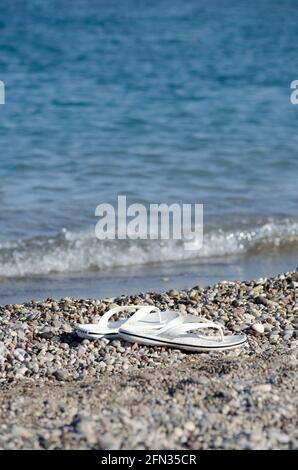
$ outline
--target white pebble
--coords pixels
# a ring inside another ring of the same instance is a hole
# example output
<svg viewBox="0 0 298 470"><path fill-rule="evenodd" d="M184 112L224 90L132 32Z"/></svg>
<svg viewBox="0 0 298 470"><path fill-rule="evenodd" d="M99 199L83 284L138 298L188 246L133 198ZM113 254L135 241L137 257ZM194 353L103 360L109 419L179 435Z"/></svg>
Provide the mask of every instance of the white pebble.
<svg viewBox="0 0 298 470"><path fill-rule="evenodd" d="M264 325L260 323L256 323L252 325L252 329L257 333L259 334L263 334L265 330Z"/></svg>

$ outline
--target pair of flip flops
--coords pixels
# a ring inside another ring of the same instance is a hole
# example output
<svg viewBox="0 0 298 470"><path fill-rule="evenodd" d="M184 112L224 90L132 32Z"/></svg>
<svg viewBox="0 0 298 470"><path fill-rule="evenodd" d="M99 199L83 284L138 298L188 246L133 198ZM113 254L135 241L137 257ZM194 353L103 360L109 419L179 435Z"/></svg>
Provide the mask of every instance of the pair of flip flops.
<svg viewBox="0 0 298 470"><path fill-rule="evenodd" d="M219 351L229 349L233 349L245 343L247 339L245 335L224 335L222 326L216 323L197 316L188 314L182 316L181 312L173 310L161 311L156 307L140 305L142 306L122 306L113 308L104 314L98 324L91 324L77 325L75 329L76 334L81 338L94 339L106 338L111 339L119 337L129 342L142 344L150 346L162 346L186 350L195 352L204 351ZM127 319L122 319L114 321L110 321L114 315L118 315L125 312L135 312ZM217 330L218 335L203 335L198 332L204 329Z"/></svg>

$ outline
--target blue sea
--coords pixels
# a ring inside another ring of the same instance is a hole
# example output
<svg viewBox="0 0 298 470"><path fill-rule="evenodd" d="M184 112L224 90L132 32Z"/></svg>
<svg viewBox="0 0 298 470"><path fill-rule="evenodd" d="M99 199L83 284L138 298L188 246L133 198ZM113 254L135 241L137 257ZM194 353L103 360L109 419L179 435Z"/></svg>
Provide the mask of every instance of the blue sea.
<svg viewBox="0 0 298 470"><path fill-rule="evenodd" d="M220 279L241 279L265 276L296 268L298 245L298 107L290 103L291 82L298 79L298 2L294 0L117 0L30 0L2 0L0 6L0 79L5 83L6 103L0 106L0 304L52 296L99 297L137 292L152 289L161 290L216 282ZM98 241L94 234L96 206L101 203L116 204L118 195L126 195L130 203L204 203L204 245L201 251L188 252L180 241Z"/></svg>

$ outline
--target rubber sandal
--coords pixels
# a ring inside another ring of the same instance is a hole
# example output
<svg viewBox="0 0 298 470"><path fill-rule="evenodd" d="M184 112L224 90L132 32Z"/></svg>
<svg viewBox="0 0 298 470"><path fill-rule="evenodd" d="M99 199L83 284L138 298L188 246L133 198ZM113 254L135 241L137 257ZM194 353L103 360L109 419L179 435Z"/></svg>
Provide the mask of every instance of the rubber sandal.
<svg viewBox="0 0 298 470"><path fill-rule="evenodd" d="M245 335L238 335L224 336L222 327L216 323L193 315L187 315L183 316L179 315L174 318L165 325L157 330L144 329L140 324L135 325L127 323L122 326L119 330L119 334L122 339L131 342L135 342L150 346L162 346L196 352L209 351L219 351L236 348L245 343L247 339ZM206 329L215 329L219 332L219 336L214 335L210 336L200 334L194 331Z"/></svg>
<svg viewBox="0 0 298 470"><path fill-rule="evenodd" d="M134 325L139 322L143 329L148 328L152 329L159 328L166 324L169 320L173 319L176 314L167 315L166 312L161 312L157 307L140 305L135 305L133 306L121 306L111 309L103 315L98 324L90 324L76 325L75 330L76 335L81 338L90 339L99 339L104 337L110 339L112 339L118 336L119 328L123 326L127 321L130 325ZM125 312L135 312L129 319L122 319L115 321L108 321L116 314L122 313Z"/></svg>

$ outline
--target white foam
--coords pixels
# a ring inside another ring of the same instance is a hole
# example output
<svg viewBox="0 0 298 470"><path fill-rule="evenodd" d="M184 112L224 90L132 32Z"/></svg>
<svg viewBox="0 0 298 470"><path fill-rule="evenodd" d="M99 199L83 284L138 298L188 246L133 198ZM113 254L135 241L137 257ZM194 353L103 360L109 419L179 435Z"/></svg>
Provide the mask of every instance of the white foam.
<svg viewBox="0 0 298 470"><path fill-rule="evenodd" d="M281 222L269 222L254 228L233 230L213 229L208 231L204 236L203 248L198 251L186 251L182 241L132 240L99 241L95 238L94 233L75 233L65 230L55 237L41 237L29 240L16 242L6 242L0 245L0 277L5 278L45 275L53 273L61 273L82 272L137 265L194 259L218 257L253 253L266 253L278 250L298 248L298 222L288 220Z"/></svg>

